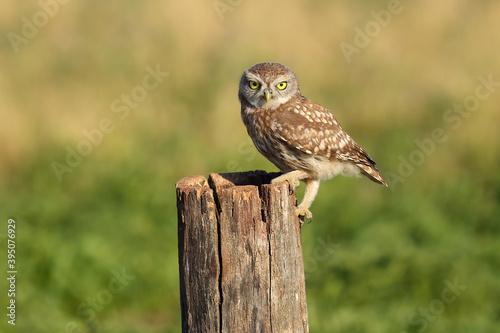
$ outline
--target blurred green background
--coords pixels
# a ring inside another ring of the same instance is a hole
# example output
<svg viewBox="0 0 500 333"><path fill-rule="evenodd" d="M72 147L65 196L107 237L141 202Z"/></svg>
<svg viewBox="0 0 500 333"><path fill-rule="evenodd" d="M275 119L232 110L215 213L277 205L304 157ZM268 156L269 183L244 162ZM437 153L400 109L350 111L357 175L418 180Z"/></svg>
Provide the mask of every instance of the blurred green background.
<svg viewBox="0 0 500 333"><path fill-rule="evenodd" d="M314 332L497 332L500 325L500 184L499 85L482 81L500 82L500 3L496 1L328 1L71 1L60 4L54 0L26 1L3 0L0 6L0 141L1 283L1 330L27 332L180 332L175 182L185 176L221 172L276 168L254 149L240 118L237 91L241 71L259 62L281 62L296 71L303 94L331 109L347 132L377 160L380 171L390 182L388 190L365 179L336 178L323 184L312 208L315 220L302 228L310 328ZM8 218L17 222L17 327L7 325L6 239ZM158 84L144 77L156 70L162 72ZM67 155L76 150L83 152L81 157Z"/></svg>

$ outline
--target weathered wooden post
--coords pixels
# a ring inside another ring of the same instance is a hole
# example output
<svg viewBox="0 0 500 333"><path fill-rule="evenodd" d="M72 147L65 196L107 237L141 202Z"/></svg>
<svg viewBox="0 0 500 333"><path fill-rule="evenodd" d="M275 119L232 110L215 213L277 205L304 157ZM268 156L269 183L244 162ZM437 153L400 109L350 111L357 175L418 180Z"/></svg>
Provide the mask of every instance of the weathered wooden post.
<svg viewBox="0 0 500 333"><path fill-rule="evenodd" d="M268 182L278 174L269 174L262 171L239 173L211 174L208 180L202 176L187 177L176 183L178 216L178 238L182 323L183 333L282 332L309 332L307 313L304 274L299 220L294 214L296 199L294 193L290 193L286 183L273 185Z"/></svg>

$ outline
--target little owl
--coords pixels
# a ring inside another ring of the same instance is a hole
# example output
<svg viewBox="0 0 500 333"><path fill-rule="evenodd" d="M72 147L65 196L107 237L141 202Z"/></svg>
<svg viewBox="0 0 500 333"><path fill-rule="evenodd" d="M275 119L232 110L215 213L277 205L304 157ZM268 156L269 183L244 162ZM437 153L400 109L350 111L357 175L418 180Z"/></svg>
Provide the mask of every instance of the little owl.
<svg viewBox="0 0 500 333"><path fill-rule="evenodd" d="M293 71L279 63L261 63L245 70L241 78L238 95L241 105L241 117L254 144L259 152L279 168L283 174L273 179L271 183L288 182L292 190L296 190L302 180L306 185L304 197L295 212L299 217L313 219L309 209L318 191L320 182L331 178L339 174L350 176L362 174L377 183L387 186L386 182L376 169L375 163L370 157L342 128L336 119L328 109L302 96L297 78Z"/></svg>

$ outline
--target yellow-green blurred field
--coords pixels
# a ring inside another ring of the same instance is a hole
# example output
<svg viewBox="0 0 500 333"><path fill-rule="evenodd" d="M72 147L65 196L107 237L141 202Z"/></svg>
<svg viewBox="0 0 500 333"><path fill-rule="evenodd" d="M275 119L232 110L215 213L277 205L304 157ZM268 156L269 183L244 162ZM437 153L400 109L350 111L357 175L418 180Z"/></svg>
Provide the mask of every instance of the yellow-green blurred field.
<svg viewBox="0 0 500 333"><path fill-rule="evenodd" d="M323 184L312 208L316 219L302 229L310 326L312 332L497 332L500 325L500 133L500 1L298 1L65 1L60 0L22 1L4 0L0 6L0 213L0 307L2 332L180 332L175 182L184 176L253 169L277 170L254 149L240 118L237 91L242 70L259 62L280 62L296 71L304 95L330 108L348 133L371 154L391 186L387 189L364 179L336 178ZM16 220L16 326L7 324L7 219ZM151 72L158 71L156 82Z"/></svg>

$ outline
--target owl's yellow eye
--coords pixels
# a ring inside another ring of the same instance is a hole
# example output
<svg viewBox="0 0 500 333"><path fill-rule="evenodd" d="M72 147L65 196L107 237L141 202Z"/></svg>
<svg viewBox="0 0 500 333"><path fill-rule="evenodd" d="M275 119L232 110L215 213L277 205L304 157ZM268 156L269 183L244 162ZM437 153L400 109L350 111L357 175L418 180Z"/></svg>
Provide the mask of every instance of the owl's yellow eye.
<svg viewBox="0 0 500 333"><path fill-rule="evenodd" d="M259 83L255 81L249 81L249 86L250 88L255 90L256 89L259 87Z"/></svg>
<svg viewBox="0 0 500 333"><path fill-rule="evenodd" d="M283 90L287 87L287 82L285 81L278 83L277 86L278 89Z"/></svg>

